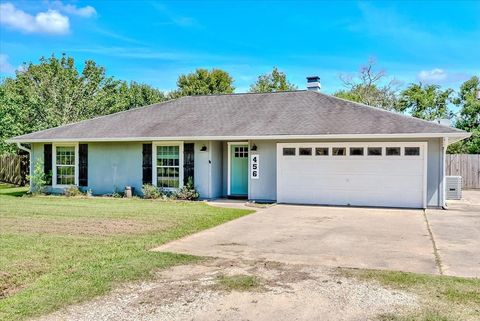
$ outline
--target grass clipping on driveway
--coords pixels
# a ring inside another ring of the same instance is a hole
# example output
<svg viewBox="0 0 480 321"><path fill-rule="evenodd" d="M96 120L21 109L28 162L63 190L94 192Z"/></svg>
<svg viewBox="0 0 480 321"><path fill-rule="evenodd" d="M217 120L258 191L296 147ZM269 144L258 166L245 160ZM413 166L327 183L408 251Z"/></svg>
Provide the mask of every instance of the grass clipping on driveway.
<svg viewBox="0 0 480 321"><path fill-rule="evenodd" d="M453 321L460 320L464 321L475 320L480 320L480 279L430 275L402 272L353 269L340 269L342 275L363 280L371 280L378 281L381 285L400 290L418 295L420 307L411 311L407 311L403 314L388 314L379 316L379 320L386 321Z"/></svg>
<svg viewBox="0 0 480 321"><path fill-rule="evenodd" d="M146 278L155 270L179 264L189 263L198 259L191 256L168 253L153 252L149 249L170 241L251 213L247 210L212 207L200 202L188 202L158 201L134 199L90 198L69 198L57 196L39 197L18 197L25 193L26 188L11 188L0 184L0 320L16 320L45 314L70 304L82 301L107 292L120 282Z"/></svg>
<svg viewBox="0 0 480 321"><path fill-rule="evenodd" d="M239 274L237 275L233 275L229 276L225 275L220 275L217 280L219 288L224 290L231 291L249 291L257 289L262 285L258 277L250 275L245 275Z"/></svg>

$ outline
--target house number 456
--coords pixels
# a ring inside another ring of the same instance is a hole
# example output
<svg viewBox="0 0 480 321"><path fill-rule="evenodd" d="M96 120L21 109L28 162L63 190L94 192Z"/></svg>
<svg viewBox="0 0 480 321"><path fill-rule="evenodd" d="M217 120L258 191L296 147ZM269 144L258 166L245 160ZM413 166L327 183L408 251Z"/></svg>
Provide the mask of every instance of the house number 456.
<svg viewBox="0 0 480 321"><path fill-rule="evenodd" d="M251 157L251 179L258 179L259 177L259 155L257 154L252 154Z"/></svg>

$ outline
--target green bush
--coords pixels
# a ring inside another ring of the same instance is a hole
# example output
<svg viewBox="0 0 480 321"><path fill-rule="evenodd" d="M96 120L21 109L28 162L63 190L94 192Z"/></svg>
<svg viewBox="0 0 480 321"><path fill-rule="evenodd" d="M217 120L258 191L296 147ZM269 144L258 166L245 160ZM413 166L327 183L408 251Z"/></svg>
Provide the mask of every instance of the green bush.
<svg viewBox="0 0 480 321"><path fill-rule="evenodd" d="M64 195L68 197L82 196L84 195L79 189L77 186L70 186L64 189Z"/></svg>
<svg viewBox="0 0 480 321"><path fill-rule="evenodd" d="M161 190L158 188L150 184L143 184L142 187L143 198L148 199L157 199L161 197L162 197L163 194Z"/></svg>
<svg viewBox="0 0 480 321"><path fill-rule="evenodd" d="M33 174L28 176L27 178L31 183L30 190L32 194L41 194L45 193L47 180L47 176L44 172L44 164L42 160L36 162L34 169Z"/></svg>
<svg viewBox="0 0 480 321"><path fill-rule="evenodd" d="M197 200L200 196L200 194L196 190L194 186L192 177L189 177L186 185L185 185L172 195L172 198L182 200L187 200L192 201Z"/></svg>

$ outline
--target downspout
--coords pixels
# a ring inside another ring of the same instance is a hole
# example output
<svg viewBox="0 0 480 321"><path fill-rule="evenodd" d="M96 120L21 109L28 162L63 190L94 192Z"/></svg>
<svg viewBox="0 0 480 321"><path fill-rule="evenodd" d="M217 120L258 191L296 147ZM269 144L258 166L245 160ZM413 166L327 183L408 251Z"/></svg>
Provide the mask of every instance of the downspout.
<svg viewBox="0 0 480 321"><path fill-rule="evenodd" d="M446 152L448 145L448 137L444 137L442 138L441 149L442 156L441 167L441 173L442 177L441 184L441 194L440 192L441 198L441 205L442 209L447 209L446 200L445 182L446 180L445 176L446 172Z"/></svg>
<svg viewBox="0 0 480 321"><path fill-rule="evenodd" d="M16 144L18 148L22 150L27 152L29 156L29 169L30 175L29 173L30 180L29 184L31 187L31 183L32 163L31 154L32 150L24 146L19 142L16 143Z"/></svg>
<svg viewBox="0 0 480 321"><path fill-rule="evenodd" d="M208 141L208 198L211 199L212 199L212 154L212 140Z"/></svg>
<svg viewBox="0 0 480 321"><path fill-rule="evenodd" d="M18 148L25 151L29 153L30 156L31 153L31 149L29 149L25 147L22 145L20 145L22 144L18 142L16 143Z"/></svg>

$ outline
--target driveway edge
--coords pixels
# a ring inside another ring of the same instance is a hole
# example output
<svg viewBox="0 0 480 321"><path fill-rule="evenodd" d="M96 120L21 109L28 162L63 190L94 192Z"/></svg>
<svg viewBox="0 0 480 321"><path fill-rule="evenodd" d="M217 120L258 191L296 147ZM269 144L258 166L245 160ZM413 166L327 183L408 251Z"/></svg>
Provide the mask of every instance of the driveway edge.
<svg viewBox="0 0 480 321"><path fill-rule="evenodd" d="M424 208L423 213L423 214L426 225L432 244L434 257L435 259L435 265L436 265L440 275L444 275L442 263L440 255L434 238L428 219L426 212Z"/></svg>

